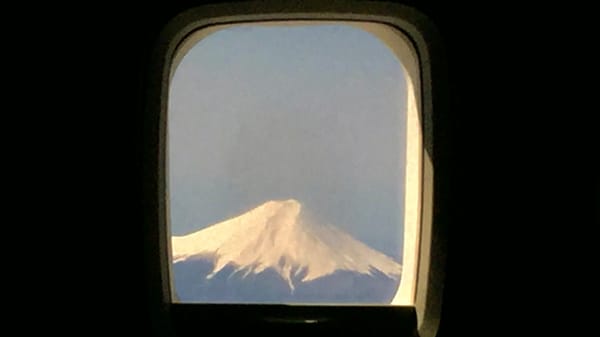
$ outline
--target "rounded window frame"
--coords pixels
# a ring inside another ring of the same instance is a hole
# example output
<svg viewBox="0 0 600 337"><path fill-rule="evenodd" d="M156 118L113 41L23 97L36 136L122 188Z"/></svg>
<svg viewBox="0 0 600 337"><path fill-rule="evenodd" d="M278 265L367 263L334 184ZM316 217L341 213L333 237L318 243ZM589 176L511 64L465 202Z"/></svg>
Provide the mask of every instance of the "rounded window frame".
<svg viewBox="0 0 600 337"><path fill-rule="evenodd" d="M145 157L145 164L153 169L147 176L157 178L150 188L154 190L156 209L155 218L146 221L151 240L147 241L149 264L159 268L149 268L148 273L151 280L150 292L157 293L164 309L171 304L170 260L170 241L168 237L168 208L167 169L166 124L169 84L177 51L183 41L194 33L202 30L208 34L210 27L239 23L281 21L341 21L361 25L368 23L382 24L390 28L382 35L376 35L385 42L400 36L412 45L418 64L415 69L419 74L411 77L415 83L415 105L418 111L417 118L418 128L413 130L420 133L421 144L414 173L418 176L410 179L419 183L419 197L411 199L406 193L405 201L417 200L419 207L417 214L419 239L414 246L418 251L415 269L414 307L416 311L419 333L423 336L434 336L439 324L445 265L445 239L440 233L444 232L443 225L433 221L434 188L433 125L433 102L441 100L433 95L432 80L440 78L439 70L434 77L432 65L440 64L438 51L439 39L435 27L425 16L413 8L399 4L347 1L337 1L329 3L311 0L303 2L285 1L245 2L202 6L190 9L173 18L165 27L160 36L150 65L154 71L150 71L144 134L148 143L156 146L156 150ZM391 44L386 43L398 55ZM410 176L407 170L406 177Z"/></svg>

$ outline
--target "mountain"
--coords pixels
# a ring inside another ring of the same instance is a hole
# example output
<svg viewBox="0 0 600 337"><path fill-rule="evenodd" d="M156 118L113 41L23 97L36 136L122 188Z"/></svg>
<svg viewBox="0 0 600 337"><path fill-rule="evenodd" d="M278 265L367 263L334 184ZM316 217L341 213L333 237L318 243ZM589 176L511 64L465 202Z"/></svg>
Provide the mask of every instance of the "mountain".
<svg viewBox="0 0 600 337"><path fill-rule="evenodd" d="M401 272L401 265L384 254L369 247L333 225L317 225L307 221L302 206L298 201L291 199L283 201L269 201L243 214L188 235L172 237L172 249L175 290L180 301L191 302L355 302L383 303L389 302L397 289Z"/></svg>

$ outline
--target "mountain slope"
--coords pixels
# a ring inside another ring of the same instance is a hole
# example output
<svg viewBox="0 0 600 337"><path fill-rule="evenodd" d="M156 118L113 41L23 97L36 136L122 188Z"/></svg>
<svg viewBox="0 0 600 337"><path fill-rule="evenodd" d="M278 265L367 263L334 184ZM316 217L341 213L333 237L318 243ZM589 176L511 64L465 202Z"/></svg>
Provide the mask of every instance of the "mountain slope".
<svg viewBox="0 0 600 337"><path fill-rule="evenodd" d="M224 269L230 270L229 277L240 273L241 278L273 270L284 280L293 292L298 282L305 283L337 273L346 272L369 276L383 276L395 280L400 277L401 266L391 258L367 246L334 226L320 226L307 223L302 216L302 206L298 201L291 199L284 201L269 201L241 215L185 236L172 236L173 263L177 264L199 259L213 261L213 266L206 278L211 279Z"/></svg>

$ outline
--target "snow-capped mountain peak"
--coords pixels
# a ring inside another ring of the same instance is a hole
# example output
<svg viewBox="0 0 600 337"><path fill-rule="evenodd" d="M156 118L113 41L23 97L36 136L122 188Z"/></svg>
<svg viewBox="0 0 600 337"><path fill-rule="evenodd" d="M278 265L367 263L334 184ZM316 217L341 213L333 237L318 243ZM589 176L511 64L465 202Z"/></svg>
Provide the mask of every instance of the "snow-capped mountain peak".
<svg viewBox="0 0 600 337"><path fill-rule="evenodd" d="M173 263L199 258L208 258L214 261L213 271L206 278L211 278L228 265L235 268L234 273L243 273L243 278L251 273L258 274L272 267L288 284L291 290L295 289L294 282L307 282L340 271L349 271L371 275L376 271L395 279L400 276L401 266L391 258L369 247L341 230L330 225L323 226L307 223L302 216L302 205L294 199L279 201L269 201L249 211L231 219L218 223L188 235L172 237Z"/></svg>

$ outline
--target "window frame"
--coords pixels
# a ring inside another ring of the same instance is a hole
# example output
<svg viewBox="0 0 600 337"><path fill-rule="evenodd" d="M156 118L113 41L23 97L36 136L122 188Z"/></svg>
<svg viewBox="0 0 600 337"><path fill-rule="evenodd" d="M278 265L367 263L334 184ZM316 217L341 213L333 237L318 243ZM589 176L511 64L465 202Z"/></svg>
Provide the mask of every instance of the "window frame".
<svg viewBox="0 0 600 337"><path fill-rule="evenodd" d="M440 45L435 27L425 16L411 7L381 2L335 1L331 2L313 1L266 1L205 5L187 10L172 19L160 34L149 68L144 127L144 140L148 147L144 157L144 185L150 196L146 203L149 208L145 213L146 274L148 282L148 303L159 309L152 312L155 327L169 335L175 330L184 335L202 316L206 321L237 320L256 325L277 327L299 322L306 326L333 327L343 323L357 325L361 320L376 321L397 327L402 326L410 332L410 326L416 326L420 336L435 336L439 325L445 265L445 231L443 223L437 221L439 209L436 205L436 221L433 220L435 199L433 179L434 156L433 127L433 107L440 111L441 94L434 95L433 88L443 86ZM420 81L420 120L422 136L420 234L417 275L414 306L332 307L269 305L180 304L171 302L170 261L170 242L167 226L169 216L167 178L167 115L169 85L174 57L181 42L192 33L206 27L236 23L283 20L363 21L385 24L402 32L411 42L418 58Z"/></svg>

